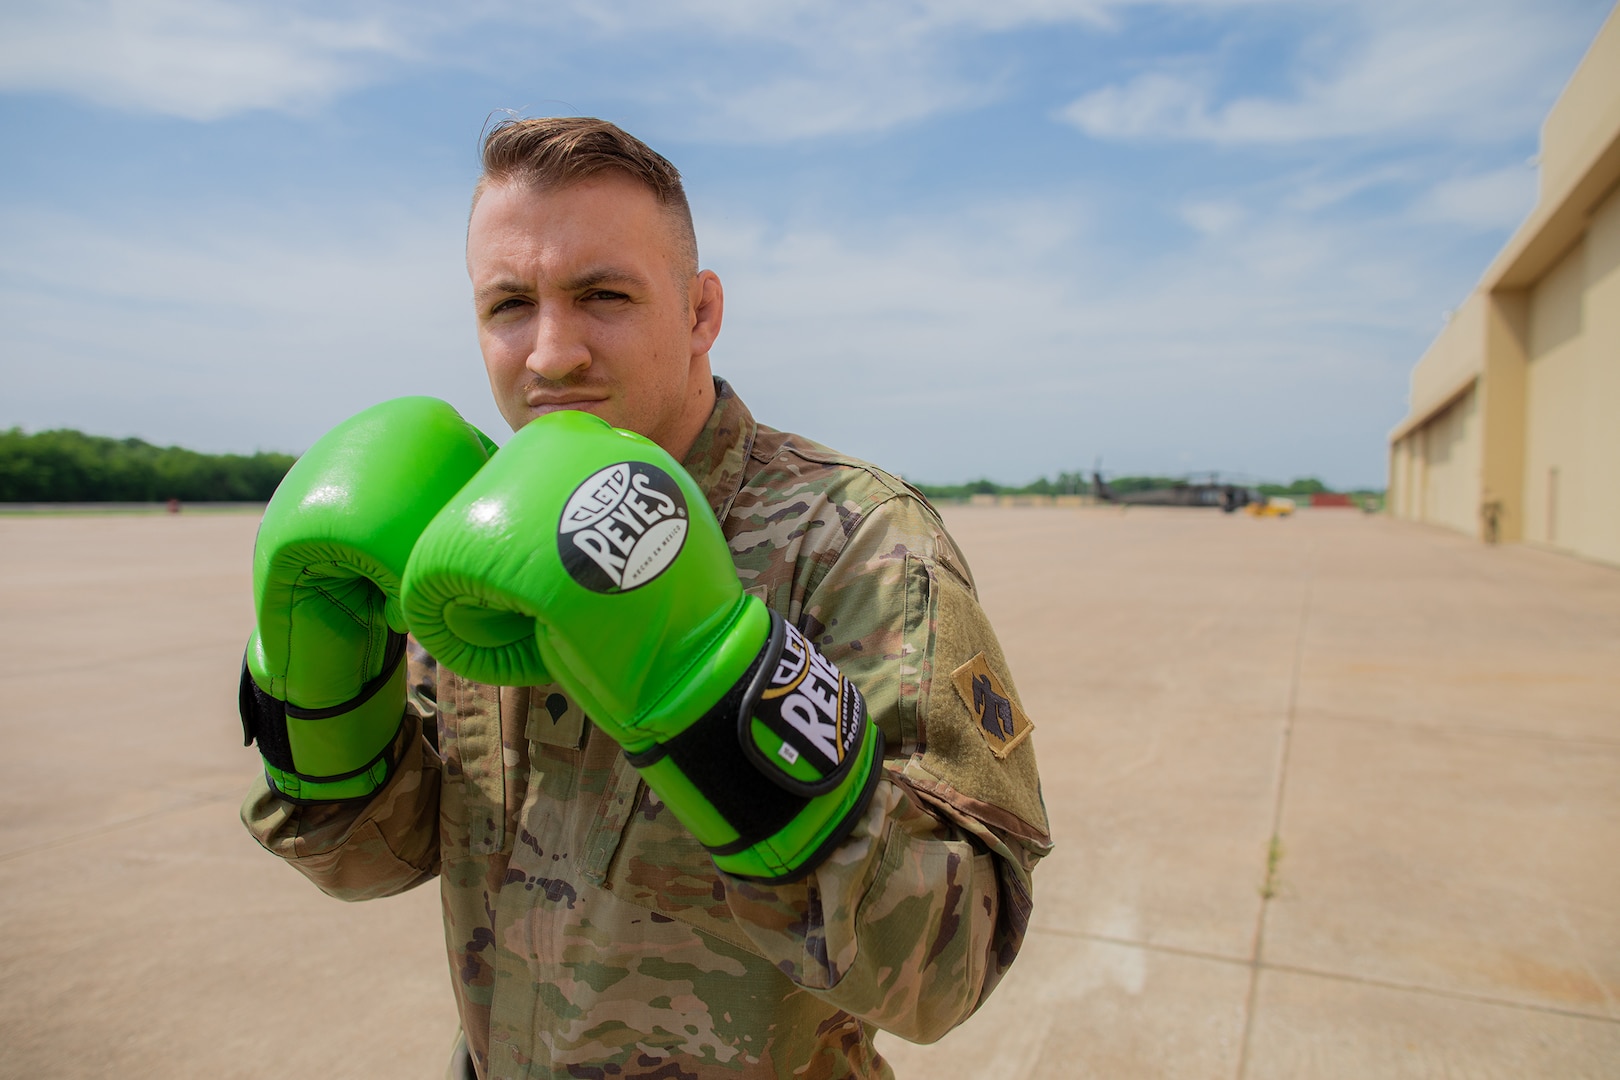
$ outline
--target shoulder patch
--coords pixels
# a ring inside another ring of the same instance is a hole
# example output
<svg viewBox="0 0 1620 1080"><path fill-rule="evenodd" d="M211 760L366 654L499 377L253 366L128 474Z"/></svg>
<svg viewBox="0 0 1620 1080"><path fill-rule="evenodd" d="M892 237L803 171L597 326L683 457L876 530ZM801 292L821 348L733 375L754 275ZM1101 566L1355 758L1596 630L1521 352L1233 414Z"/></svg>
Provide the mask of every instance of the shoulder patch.
<svg viewBox="0 0 1620 1080"><path fill-rule="evenodd" d="M1005 758L1009 752L1027 737L1034 725L1018 704L1006 691L1001 681L991 669L984 652L980 652L952 672L952 681L972 714L978 720L977 729L997 758Z"/></svg>

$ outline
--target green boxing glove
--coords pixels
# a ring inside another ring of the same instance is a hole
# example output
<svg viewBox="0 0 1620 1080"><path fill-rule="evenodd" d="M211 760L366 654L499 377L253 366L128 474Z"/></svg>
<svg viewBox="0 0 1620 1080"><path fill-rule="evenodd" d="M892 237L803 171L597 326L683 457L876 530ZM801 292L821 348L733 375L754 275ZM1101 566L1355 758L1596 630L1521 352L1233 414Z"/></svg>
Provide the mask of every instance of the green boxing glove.
<svg viewBox="0 0 1620 1080"><path fill-rule="evenodd" d="M742 589L720 528L693 479L657 444L582 412L561 410L533 420L449 503L422 535L407 566L402 600L411 630L440 663L475 681L508 685L545 682L548 669L602 730L620 744L649 785L728 874L768 882L792 881L812 871L847 833L864 809L881 772L882 738L857 689L795 629Z"/></svg>
<svg viewBox="0 0 1620 1080"><path fill-rule="evenodd" d="M281 795L299 804L365 798L383 785L393 764L388 754L403 718L405 696L404 623L399 604L400 580L413 545L431 519L489 459L495 445L441 400L410 396L375 405L333 428L296 462L270 500L259 528L254 551L255 627L245 653L239 696L245 746L258 742L268 782Z"/></svg>

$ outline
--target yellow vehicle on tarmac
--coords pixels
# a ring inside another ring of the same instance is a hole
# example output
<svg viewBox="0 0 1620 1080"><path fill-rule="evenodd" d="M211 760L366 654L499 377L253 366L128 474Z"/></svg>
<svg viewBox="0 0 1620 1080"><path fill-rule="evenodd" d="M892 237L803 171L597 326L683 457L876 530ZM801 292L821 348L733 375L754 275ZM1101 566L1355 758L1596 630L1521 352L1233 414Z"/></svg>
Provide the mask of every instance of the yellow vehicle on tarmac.
<svg viewBox="0 0 1620 1080"><path fill-rule="evenodd" d="M1278 496L1262 496L1259 500L1248 503L1244 508L1245 512L1255 517L1286 517L1291 515L1297 507L1294 500L1286 497Z"/></svg>

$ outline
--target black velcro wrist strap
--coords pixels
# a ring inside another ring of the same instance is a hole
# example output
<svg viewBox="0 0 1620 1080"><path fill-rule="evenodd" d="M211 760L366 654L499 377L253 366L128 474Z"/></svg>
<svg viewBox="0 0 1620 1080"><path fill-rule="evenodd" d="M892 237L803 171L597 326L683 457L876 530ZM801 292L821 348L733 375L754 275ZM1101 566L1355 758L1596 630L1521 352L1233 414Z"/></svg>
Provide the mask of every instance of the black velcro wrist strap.
<svg viewBox="0 0 1620 1080"><path fill-rule="evenodd" d="M875 751L871 768L863 783L860 791L843 818L814 851L802 858L797 868L786 874L764 877L745 874L732 874L742 879L777 885L799 881L814 871L849 834L864 813L881 776L885 742L882 730L874 727ZM729 844L709 848L711 855L724 856L747 850L753 843L740 840Z"/></svg>
<svg viewBox="0 0 1620 1080"><path fill-rule="evenodd" d="M639 754L625 754L631 764L641 769L667 756L691 784L710 802L719 815L737 832L744 847L774 835L795 818L811 800L788 792L759 771L745 754L738 740L738 717L747 700L757 672L771 653L769 641L742 676L716 705L680 734Z"/></svg>
<svg viewBox="0 0 1620 1080"><path fill-rule="evenodd" d="M262 690L252 676L244 653L239 691L239 712L243 725L244 747L256 742L265 761L278 769L299 775L294 765L286 723L288 715L296 719L327 719L343 715L363 705L388 684L405 656L405 635L389 630L380 673L364 685L355 697L336 706L318 709L303 709L278 699ZM356 775L371 766L367 765L347 775ZM346 777L307 778L335 780Z"/></svg>
<svg viewBox="0 0 1620 1080"><path fill-rule="evenodd" d="M285 703L262 690L252 676L245 653L243 659L239 692L239 713L243 725L244 747L257 743L262 757L277 768L292 771L292 759L285 721Z"/></svg>
<svg viewBox="0 0 1620 1080"><path fill-rule="evenodd" d="M838 790L854 767L868 722L865 704L858 690L797 631L772 611L770 636L743 675L709 711L678 735L641 753L625 755L632 765L642 769L667 757L739 836L718 852L740 851L773 836L795 819L814 799ZM791 776L775 758L815 765L815 778ZM757 722L774 735L771 753L757 743L753 726ZM878 769L879 753L864 784L867 795Z"/></svg>

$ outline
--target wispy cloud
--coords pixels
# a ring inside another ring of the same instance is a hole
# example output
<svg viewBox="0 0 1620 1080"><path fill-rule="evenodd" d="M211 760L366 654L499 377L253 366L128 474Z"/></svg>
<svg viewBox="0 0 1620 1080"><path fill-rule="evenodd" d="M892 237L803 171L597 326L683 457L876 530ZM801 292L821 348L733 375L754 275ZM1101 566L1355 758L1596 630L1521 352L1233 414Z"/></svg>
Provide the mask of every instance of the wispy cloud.
<svg viewBox="0 0 1620 1080"><path fill-rule="evenodd" d="M547 31L549 41L570 40L572 48L525 49L528 59L565 68L580 44L605 43L647 56L639 71L614 70L611 77L626 98L684 97L703 114L705 130L770 141L842 131L878 130L984 97L953 74L943 48L949 32L1010 27L1034 20L1095 19L1107 4L1028 0L987 8L962 2L865 4L792 2L766 5L717 0L602 5L577 1L538 5L499 0L474 0L451 17L438 4L340 1L324 4L259 0L60 0L0 7L0 89L55 93L101 105L209 121L256 109L310 109L383 75L400 61L433 67L484 64L519 32Z"/></svg>
<svg viewBox="0 0 1620 1080"><path fill-rule="evenodd" d="M884 132L918 120L1002 101L1016 91L1017 78L983 58L986 42L997 37L1066 26L1105 35L1137 12L1213 11L1254 8L1287 0L1004 0L785 0L767 5L738 0L630 0L616 5L575 4L568 9L571 17L613 41L654 39L662 46L651 62L658 75L622 89L627 96L680 103L677 129L685 136L720 142L771 143L836 135ZM555 22L561 18L555 8L528 17ZM524 18L510 8L505 16Z"/></svg>
<svg viewBox="0 0 1620 1080"><path fill-rule="evenodd" d="M1060 23L1104 30L1145 0L1011 0L993 5L961 0L787 0L769 5L730 0L633 0L613 5L567 0L541 5L503 0L469 0L452 15L439 4L344 0L318 4L303 0L60 0L56 3L0 7L0 89L53 93L112 107L210 121L257 109L308 111L348 91L411 68L541 67L563 73L574 87L601 82L604 90L632 101L678 103L688 133L722 141L775 142L833 134L883 131L931 115L981 104L1006 92L995 75L971 64L974 41L983 36ZM1154 7L1244 7L1247 0L1153 0ZM636 58L632 64L613 63L614 55Z"/></svg>
<svg viewBox="0 0 1620 1080"><path fill-rule="evenodd" d="M765 5L735 0L638 0L607 6L575 0L544 5L474 0L452 16L435 4L346 0L323 4L255 0L59 0L0 8L0 88L62 94L103 105L210 121L255 109L299 110L318 107L346 91L412 67L479 67L523 39L525 60L563 70L576 85L606 74L604 90L631 100L666 103L684 119L686 134L723 141L774 142L890 129L932 115L981 105L1012 92L1006 73L977 61L975 44L988 36L1067 25L1107 36L1133 20L1171 11L1209 18L1279 4L1279 0L1015 0L994 4L955 0L793 0ZM1059 110L1060 118L1095 137L1189 139L1225 143L1286 142L1356 135L1445 133L1486 140L1536 121L1549 93L1546 60L1586 27L1567 12L1500 0L1477 4L1326 0L1320 7L1335 29L1295 41L1293 93L1277 96L1225 95L1219 54L1173 56L1135 77L1093 89ZM601 63L613 48L637 59L626 67ZM571 47L533 50L534 31Z"/></svg>
<svg viewBox="0 0 1620 1080"><path fill-rule="evenodd" d="M679 126L690 136L724 142L780 142L844 134L881 132L937 114L984 104L1000 95L993 81L958 79L945 69L926 44L894 53L884 48L847 47L836 54L813 53L798 58L779 74L722 65L693 78L694 109L687 112L690 122Z"/></svg>
<svg viewBox="0 0 1620 1080"><path fill-rule="evenodd" d="M1398 419L1407 368L1439 321L1421 284L1436 272L1400 217L1335 226L1288 213L1257 218L1155 259L1127 258L1099 243L1090 206L998 204L856 232L703 227L715 264L728 284L730 319L715 353L719 369L736 377L761 415L927 478L966 477L997 459L1008 480L1090 463L1098 455L1126 467L1178 471L1189 466L1258 470L1279 459L1343 482L1375 482L1381 471L1381 444L1370 438L1358 451L1329 431L1345 426L1381 434ZM1245 210L1221 205L1222 228Z"/></svg>
<svg viewBox="0 0 1620 1080"><path fill-rule="evenodd" d="M1395 163L1366 168L1334 169L1321 166L1313 166L1288 178L1284 206L1295 212L1312 213L1332 208L1350 199L1383 190L1400 189L1422 181L1422 173L1416 162L1399 161Z"/></svg>
<svg viewBox="0 0 1620 1080"><path fill-rule="evenodd" d="M411 51L398 21L379 9L330 14L316 5L231 3L226 0L54 0L47 4L11 4L0 8L0 89L60 93L100 105L209 122L250 109L303 109L319 105L363 81L378 59L397 58Z"/></svg>
<svg viewBox="0 0 1620 1080"><path fill-rule="evenodd" d="M617 5L471 0L450 17L434 5L193 0L68 0L0 14L0 90L56 94L199 123L121 123L124 151L109 162L49 123L57 102L12 98L21 151L0 210L0 424L67 425L220 449L302 448L337 416L396 393L438 393L497 429L471 331L461 259L466 167L470 131L490 105L589 105L665 148L689 174L704 255L728 285L728 322L714 357L763 417L927 479L1022 479L1104 458L1116 468L1169 471L1206 466L1374 483L1383 472L1383 435L1400 416L1409 367L1527 203L1534 130L1600 15L1596 0L1552 0L1537 10L1490 0L1465 10L1371 0L1326 0L1308 9L1278 0L1015 0L998 6L959 0L626 1ZM391 118L423 111L435 124L389 126L386 138L352 139L342 96L384 80ZM968 112L990 150L978 158L933 117ZM87 176L126 192L121 200L87 199ZM212 124L257 109L305 114ZM1100 148L1081 134L1134 144Z"/></svg>
<svg viewBox="0 0 1620 1080"><path fill-rule="evenodd" d="M680 137L720 143L779 143L830 136L884 132L931 116L981 105L1008 93L1000 73L976 63L971 45L983 36L1051 22L1101 26L1112 4L1106 0L1017 0L996 6L953 0L916 0L749 3L736 0L632 0L609 6L581 2L543 7L490 2L476 16L490 23L515 22L569 37L583 56L599 56L614 48L631 52L640 76L599 88L627 100L664 108L667 129ZM559 59L581 85L592 85L590 66Z"/></svg>
<svg viewBox="0 0 1620 1080"><path fill-rule="evenodd" d="M1535 172L1527 165L1522 164L1475 174L1452 177L1441 181L1424 193L1414 206L1414 215L1424 221L1450 223L1481 231L1509 230L1518 225L1535 204L1537 180Z"/></svg>
<svg viewBox="0 0 1620 1080"><path fill-rule="evenodd" d="M471 325L469 293L461 263L461 199L386 209L346 202L317 217L303 210L224 203L192 208L184 221L159 229L56 212L0 216L0 325L7 327L0 368L8 399L0 425L63 426L184 443L200 449L242 449L245 434L267 448L300 450L337 419L385 397L424 392L450 399L481 423L500 422L490 403Z"/></svg>
<svg viewBox="0 0 1620 1080"><path fill-rule="evenodd" d="M1290 92L1268 96L1224 91L1239 73L1222 69L1218 54L1172 58L1130 79L1089 91L1060 110L1060 118L1097 138L1192 140L1222 144L1295 143L1354 137L1426 137L1483 142L1515 137L1538 122L1566 73L1550 62L1589 32L1588 19L1568 6L1530 5L1503 0L1487 3L1390 3L1363 1L1322 5L1333 27L1301 39L1293 55Z"/></svg>
<svg viewBox="0 0 1620 1080"><path fill-rule="evenodd" d="M1180 217L1196 231L1207 236L1216 236L1227 233L1241 224L1248 216L1243 206L1234 200L1194 200L1184 203L1179 210Z"/></svg>
<svg viewBox="0 0 1620 1080"><path fill-rule="evenodd" d="M1396 420L1406 369L1425 332L1421 282L1433 268L1387 243L1398 224L1328 227L1296 216L1260 220L1152 260L1128 259L1099 240L1095 206L1076 199L975 201L904 219L787 227L766 217L698 214L707 257L727 284L728 320L714 355L717 370L734 380L761 417L926 479L953 479L987 472L1009 481L1088 464L1099 455L1118 466L1175 471L1194 466L1260 471L1276 460L1347 483L1375 481L1382 465L1378 443L1321 437L1322 400L1333 400L1333 422L1380 432ZM338 418L386 396L416 392L445 396L494 435L502 430L483 381L460 263L460 198L382 211L341 204L319 219L262 208L253 216L220 205L176 235L58 214L0 220L12 243L0 256L0 319L9 329L0 375L9 390L3 423L76 426L216 449L242 449L245 431L257 445L298 450Z"/></svg>

